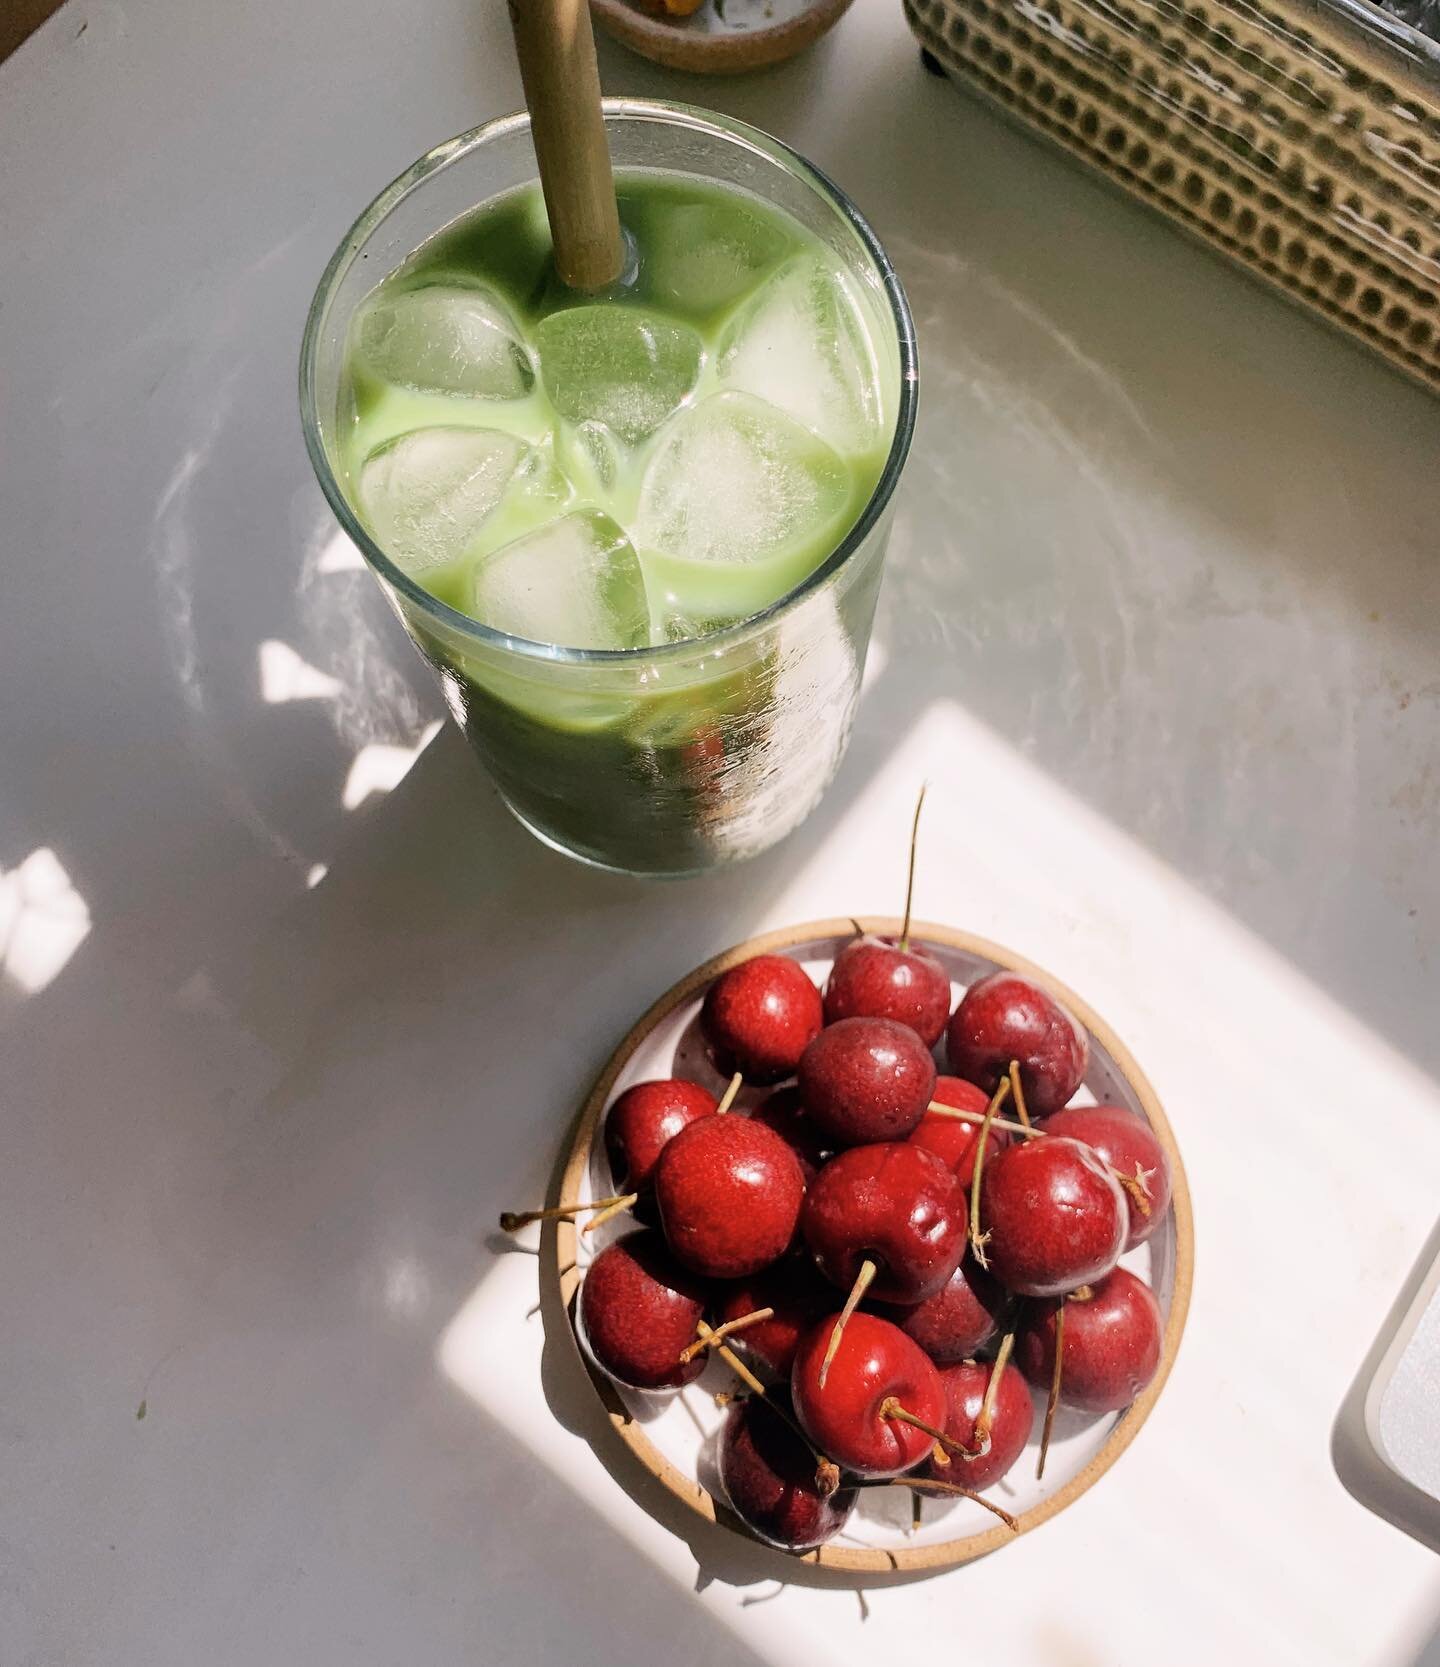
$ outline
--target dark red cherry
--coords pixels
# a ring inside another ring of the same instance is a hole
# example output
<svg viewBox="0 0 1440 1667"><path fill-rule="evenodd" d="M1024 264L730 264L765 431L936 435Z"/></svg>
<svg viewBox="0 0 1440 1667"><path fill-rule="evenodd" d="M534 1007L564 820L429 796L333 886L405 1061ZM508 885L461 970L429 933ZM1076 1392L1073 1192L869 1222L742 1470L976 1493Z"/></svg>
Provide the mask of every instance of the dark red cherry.
<svg viewBox="0 0 1440 1667"><path fill-rule="evenodd" d="M876 1266L869 1294L876 1300L908 1304L920 1302L946 1286L964 1251L969 1216L964 1189L940 1159L924 1149L903 1141L852 1148L827 1162L808 1191L800 1220L804 1238L826 1278L843 1290L850 1290L867 1260Z"/></svg>
<svg viewBox="0 0 1440 1667"><path fill-rule="evenodd" d="M806 1113L822 1136L834 1145L853 1145L903 1139L921 1120L936 1083L936 1069L929 1051L911 1028L883 1018L849 1018L828 1026L807 1046L799 1064L799 1086Z"/></svg>
<svg viewBox="0 0 1440 1667"><path fill-rule="evenodd" d="M945 1413L945 1398L936 1367L910 1338L886 1321L862 1310L851 1314L821 1388L821 1370L838 1315L825 1316L801 1342L792 1370L791 1385L796 1415L808 1436L820 1452L856 1475L879 1478L901 1474L922 1462L934 1443L930 1436L886 1410L891 1403L936 1428Z"/></svg>
<svg viewBox="0 0 1440 1667"><path fill-rule="evenodd" d="M785 956L769 954L754 957L718 975L706 994L700 1016L702 1030L724 1071L738 1070L750 1081L758 1083L777 1081L793 1073L807 1044L820 1032L823 1022L820 993L799 963Z"/></svg>
<svg viewBox="0 0 1440 1667"><path fill-rule="evenodd" d="M1118 1174L1126 1193L1129 1227L1127 1248L1132 1248L1149 1238L1163 1224L1172 1196L1172 1179L1167 1156L1146 1119L1114 1105L1068 1106L1044 1121L1046 1133L1080 1140L1091 1147Z"/></svg>
<svg viewBox="0 0 1440 1667"><path fill-rule="evenodd" d="M772 1318L749 1325L729 1338L729 1346L776 1375L788 1379L799 1342L822 1315L833 1310L835 1291L822 1279L810 1258L796 1255L780 1261L756 1275L727 1287L719 1302L720 1321L729 1322L766 1307L773 1309Z"/></svg>
<svg viewBox="0 0 1440 1667"><path fill-rule="evenodd" d="M1024 1377L1013 1365L1006 1365L998 1383L992 1413L989 1450L970 1458L951 1452L949 1466L928 1465L928 1473L939 1480L955 1483L980 1493L995 1484L1010 1470L1026 1446L1033 1425L1034 1404ZM995 1363L967 1362L946 1367L940 1374L947 1404L944 1433L962 1448L973 1452L979 1445L976 1427Z"/></svg>
<svg viewBox="0 0 1440 1667"><path fill-rule="evenodd" d="M950 1020L947 1033L947 1054L952 1071L992 1094L1014 1059L1018 1061L1028 1110L1033 1117L1044 1117L1065 1105L1083 1081L1088 1062L1088 1041L1085 1031L1054 997L1030 980L1016 973L997 971L970 985Z"/></svg>
<svg viewBox="0 0 1440 1667"><path fill-rule="evenodd" d="M1006 1287L1022 1295L1051 1297L1095 1281L1114 1267L1124 1248L1129 1223L1124 1195L1105 1163L1087 1146L1073 1140L1049 1136L1025 1141L1002 1150L983 1167L980 1203L980 1229L989 1271Z"/></svg>
<svg viewBox="0 0 1440 1667"><path fill-rule="evenodd" d="M966 1188L972 1180L980 1130L978 1125L928 1110L908 1138L912 1144L921 1145L943 1159ZM937 1078L931 1101L982 1114L988 1109L989 1099L978 1087L957 1077L942 1075ZM992 1126L986 1138L986 1162L1011 1141L1010 1132Z"/></svg>
<svg viewBox="0 0 1440 1667"><path fill-rule="evenodd" d="M1149 1287L1128 1270L1117 1268L1085 1289L1062 1299L1027 1305L1027 1319L1016 1335L1015 1356L1027 1379L1048 1389L1053 1375L1057 1309L1064 1300L1065 1309L1059 1402L1092 1413L1120 1410L1130 1404L1152 1380L1158 1368L1162 1344L1162 1322L1158 1303Z"/></svg>
<svg viewBox="0 0 1440 1667"><path fill-rule="evenodd" d="M944 1030L950 1012L951 986L949 977L939 959L929 949L913 943L902 949L895 940L866 934L851 941L837 955L824 988L823 1006L827 1026L845 1018L864 1017L882 1018L903 1024L916 1031L927 1048L933 1047Z"/></svg>
<svg viewBox="0 0 1440 1667"><path fill-rule="evenodd" d="M665 1236L676 1259L694 1271L713 1278L739 1278L759 1271L784 1253L794 1238L805 1187L799 1161L780 1135L752 1118L728 1114L699 1119L681 1131L663 1149L655 1172L654 1193Z"/></svg>
<svg viewBox="0 0 1440 1667"><path fill-rule="evenodd" d="M682 1365L679 1355L695 1339L697 1322L704 1316L706 1290L701 1282L674 1262L657 1232L642 1229L617 1240L596 1256L585 1273L577 1305L577 1329L583 1345L600 1369L620 1383L642 1390L672 1389L694 1380L705 1367L703 1356Z"/></svg>
<svg viewBox="0 0 1440 1667"><path fill-rule="evenodd" d="M922 1347L938 1366L955 1364L977 1353L996 1333L1010 1306L1009 1294L967 1257L962 1261L943 1288L920 1303L906 1307L892 1306L880 1311Z"/></svg>
<svg viewBox="0 0 1440 1667"><path fill-rule="evenodd" d="M817 1459L813 1451L805 1444L766 1397L752 1396L731 1406L721 1433L718 1455L719 1477L733 1510L757 1536L787 1551L810 1550L833 1537L848 1521L857 1496L854 1488L843 1488L826 1497L816 1484Z"/></svg>
<svg viewBox="0 0 1440 1667"><path fill-rule="evenodd" d="M818 1131L804 1112L798 1087L790 1085L773 1091L751 1115L779 1135L796 1155L808 1185L829 1154Z"/></svg>
<svg viewBox="0 0 1440 1667"><path fill-rule="evenodd" d="M662 1149L675 1134L699 1118L713 1114L718 1103L714 1095L698 1084L674 1078L639 1082L623 1092L612 1105L605 1119L605 1146L612 1176L618 1192L641 1192L649 1186Z"/></svg>

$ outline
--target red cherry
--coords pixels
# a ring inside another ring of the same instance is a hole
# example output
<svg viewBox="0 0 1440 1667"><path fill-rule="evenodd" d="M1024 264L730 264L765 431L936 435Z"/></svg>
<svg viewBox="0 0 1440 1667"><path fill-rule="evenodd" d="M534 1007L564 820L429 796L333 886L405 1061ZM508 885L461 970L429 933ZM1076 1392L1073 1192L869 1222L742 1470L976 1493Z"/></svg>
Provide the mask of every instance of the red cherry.
<svg viewBox="0 0 1440 1667"><path fill-rule="evenodd" d="M806 1112L821 1135L841 1146L902 1139L920 1122L936 1084L936 1069L931 1055L916 1033L906 1026L881 1018L848 1018L827 1027L807 1046L799 1063L799 1087Z"/></svg>
<svg viewBox="0 0 1440 1667"><path fill-rule="evenodd" d="M798 1087L791 1085L772 1092L751 1115L779 1135L797 1156L808 1187L829 1153L818 1131L804 1113Z"/></svg>
<svg viewBox="0 0 1440 1667"><path fill-rule="evenodd" d="M831 1538L848 1520L857 1496L854 1488L840 1490L826 1497L816 1485L817 1458L766 1397L751 1397L731 1407L722 1430L718 1454L718 1474L733 1510L757 1536L788 1551L810 1550Z"/></svg>
<svg viewBox="0 0 1440 1667"><path fill-rule="evenodd" d="M1172 1179L1168 1160L1148 1121L1124 1108L1110 1105L1066 1107L1044 1121L1045 1132L1078 1140L1090 1146L1119 1175L1126 1194L1129 1228L1126 1248L1132 1248L1148 1239L1163 1223L1172 1197ZM1149 1193L1143 1206L1129 1182Z"/></svg>
<svg viewBox="0 0 1440 1667"><path fill-rule="evenodd" d="M937 1365L948 1366L970 1357L994 1336L1009 1307L1009 1296L1002 1288L967 1257L957 1268L943 1288L915 1306L890 1308L883 1314L920 1345Z"/></svg>
<svg viewBox="0 0 1440 1667"><path fill-rule="evenodd" d="M1024 1376L1007 1362L997 1385L990 1426L989 1450L970 1459L952 1452L950 1466L929 1465L928 1471L935 1479L955 1483L978 1492L989 1488L1009 1471L1028 1443L1034 1419L1034 1404ZM947 1403L944 1433L963 1449L972 1450L977 1446L976 1425L995 1364L968 1362L947 1367L940 1372Z"/></svg>
<svg viewBox="0 0 1440 1667"><path fill-rule="evenodd" d="M694 1339L705 1305L705 1290L700 1281L674 1264L658 1234L642 1229L617 1240L594 1258L584 1276L577 1306L577 1329L583 1345L600 1369L620 1383L642 1390L673 1388L692 1381L705 1368L704 1356L682 1365L679 1355Z"/></svg>
<svg viewBox="0 0 1440 1667"><path fill-rule="evenodd" d="M807 1044L823 1027L820 993L799 963L783 955L756 956L722 973L711 985L702 1004L700 1022L704 1034L725 1069L737 1069L752 1082L776 1081L793 1073Z"/></svg>
<svg viewBox="0 0 1440 1667"><path fill-rule="evenodd" d="M666 1239L677 1259L695 1271L711 1277L736 1278L755 1273L782 1255L793 1240L805 1189L801 1167L794 1153L774 1131L750 1118L731 1114L705 1117L683 1129L664 1148L655 1172L654 1191Z"/></svg>
<svg viewBox="0 0 1440 1667"><path fill-rule="evenodd" d="M1161 1356L1162 1322L1158 1303L1149 1287L1128 1270L1117 1268L1082 1291L1063 1298L1065 1309L1059 1399L1062 1404L1095 1413L1119 1410L1129 1405L1154 1377ZM1016 1334L1016 1360L1031 1383L1048 1387L1053 1375L1056 1320L1060 1300L1030 1306L1026 1322Z"/></svg>
<svg viewBox="0 0 1440 1667"><path fill-rule="evenodd" d="M827 1026L852 1016L882 1018L908 1026L916 1032L928 1048L935 1044L944 1030L950 1009L951 989L950 978L938 958L929 949L914 944L901 949L896 940L866 934L849 942L835 958L824 989L823 1010Z"/></svg>
<svg viewBox="0 0 1440 1667"><path fill-rule="evenodd" d="M731 1335L728 1345L778 1375L788 1378L799 1341L821 1315L834 1307L834 1292L819 1276L812 1262L799 1256L788 1258L759 1273L728 1288L720 1303L720 1318L725 1323L767 1307L774 1310L772 1317L755 1323Z"/></svg>
<svg viewBox="0 0 1440 1667"><path fill-rule="evenodd" d="M922 1461L934 1444L930 1435L883 1410L890 1401L927 1424L937 1426L945 1411L945 1398L937 1370L914 1341L885 1320L860 1310L850 1317L821 1389L820 1373L838 1314L823 1318L801 1342L792 1370L791 1384L795 1410L802 1427L821 1453L858 1475L877 1478L902 1474Z"/></svg>
<svg viewBox="0 0 1440 1667"><path fill-rule="evenodd" d="M662 1149L674 1135L697 1119L714 1113L718 1103L714 1095L700 1085L679 1079L663 1079L636 1083L622 1093L608 1111L605 1122L605 1143L611 1173L618 1192L640 1192L649 1186Z"/></svg>
<svg viewBox="0 0 1440 1667"><path fill-rule="evenodd" d="M824 1275L841 1289L851 1289L867 1260L876 1266L869 1293L877 1300L908 1304L920 1302L945 1287L964 1252L969 1213L963 1187L938 1157L922 1148L902 1141L853 1148L838 1155L823 1167L807 1194L801 1217L802 1233Z"/></svg>
<svg viewBox="0 0 1440 1667"><path fill-rule="evenodd" d="M1057 1296L1099 1279L1115 1265L1124 1248L1128 1222L1124 1195L1107 1166L1089 1147L1073 1140L1048 1136L1007 1147L983 1167L979 1217L988 1268L1002 1284L1021 1295Z"/></svg>
<svg viewBox="0 0 1440 1667"><path fill-rule="evenodd" d="M950 1167L965 1187L972 1181L980 1126L927 1111L908 1138L910 1142L932 1151ZM937 1077L931 1101L979 1113L988 1110L989 1098L978 1087L957 1077L941 1075ZM985 1143L987 1163L1001 1149L1012 1142L1010 1132L992 1126Z"/></svg>
<svg viewBox="0 0 1440 1667"><path fill-rule="evenodd" d="M947 1032L947 1055L953 1071L992 1094L1014 1059L1018 1061L1028 1111L1041 1118L1065 1105L1081 1084L1088 1064L1088 1040L1084 1029L1048 992L1016 973L997 971L971 985L952 1015Z"/></svg>

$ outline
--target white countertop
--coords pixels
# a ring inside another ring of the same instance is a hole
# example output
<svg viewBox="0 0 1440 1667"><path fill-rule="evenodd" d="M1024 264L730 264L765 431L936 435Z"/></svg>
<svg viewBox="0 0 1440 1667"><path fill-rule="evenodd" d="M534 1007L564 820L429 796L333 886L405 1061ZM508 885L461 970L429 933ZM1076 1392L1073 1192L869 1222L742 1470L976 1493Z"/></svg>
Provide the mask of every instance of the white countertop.
<svg viewBox="0 0 1440 1667"><path fill-rule="evenodd" d="M1440 1565L1345 1491L1330 1456L1336 1414L1433 1224L1440 1153L1439 405L923 72L896 5L864 0L820 49L779 72L726 84L685 81L604 48L606 87L710 102L778 132L834 175L871 217L911 292L922 348L922 419L899 510L867 699L841 780L805 830L752 867L682 886L646 887L568 865L512 825L450 728L405 772L441 710L436 695L328 516L302 450L292 383L311 288L352 214L426 146L520 102L500 5L72 0L0 69L0 944L0 1337L0 1659L9 1667L454 1667L474 1663L871 1663L930 1648L1037 1667L1255 1662L1411 1667L1440 1662ZM595 1411L542 1348L531 1258L487 1249L495 1213L541 1193L566 1119L614 1041L649 1000L702 957L757 930L815 916L897 908L909 806L930 778L919 912L1004 940L1080 988L1131 1045L1170 1109L1195 1191L1199 1267L1188 1337L1155 1417L1107 1480L1063 1517L981 1565L905 1587L775 1584L776 1559L718 1531L672 1533L591 1450Z"/></svg>

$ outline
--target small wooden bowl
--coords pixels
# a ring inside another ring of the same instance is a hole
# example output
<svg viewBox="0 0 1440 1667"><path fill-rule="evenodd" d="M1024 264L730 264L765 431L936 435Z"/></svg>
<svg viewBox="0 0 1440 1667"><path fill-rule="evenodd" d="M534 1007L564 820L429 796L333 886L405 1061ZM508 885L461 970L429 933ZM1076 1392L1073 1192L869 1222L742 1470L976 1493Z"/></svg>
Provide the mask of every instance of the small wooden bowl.
<svg viewBox="0 0 1440 1667"><path fill-rule="evenodd" d="M798 53L831 28L851 4L851 0L813 0L775 22L758 21L749 27L732 18L728 27L715 18L713 0L709 0L691 17L675 18L647 14L625 0L590 0L592 16L611 36L634 51L666 67L686 72L719 75L737 74L776 64ZM730 0L737 11L744 0Z"/></svg>
<svg viewBox="0 0 1440 1667"><path fill-rule="evenodd" d="M1174 1179L1168 1221L1124 1262L1144 1266L1161 1306L1164 1326L1160 1366L1153 1381L1124 1413L1086 1422L1072 1418L1069 1437L1050 1449L1049 1487L1020 1480L1021 1491L1039 1495L1027 1504L993 1489L1026 1533L1073 1503L1109 1469L1137 1434L1157 1400L1175 1358L1186 1319L1193 1273L1193 1239L1190 1197L1179 1151L1155 1093L1115 1033L1078 996L1032 964L991 942L946 927L916 923L911 935L939 954L954 983L964 986L998 967L1021 972L1051 990L1089 1031L1092 1055L1085 1086L1097 1099L1126 1106L1146 1116L1169 1159ZM582 1109L558 1181L558 1198L599 1197L612 1190L599 1133L604 1114L619 1088L643 1076L678 1074L722 1086L706 1055L696 1021L703 992L719 973L758 953L785 953L811 965L817 976L855 931L849 919L814 922L751 939L696 969L658 1000L619 1044ZM959 1565L1008 1544L1017 1535L966 1501L947 1515L970 1514L975 1530L947 1538L943 1517L919 1536L869 1519L859 1544L849 1532L803 1558L826 1569L867 1572L934 1571ZM617 1433L638 1463L701 1517L733 1526L760 1547L697 1478L696 1468L661 1450L665 1402L620 1390L586 1362L567 1323L573 1356L589 1375ZM585 1256L628 1229L631 1223L613 1223L592 1242L566 1220L542 1236L541 1277L559 1303L546 1306L569 1317ZM711 1406L705 1390L731 1386L734 1380L718 1360L683 1396L697 1396L670 1428L693 1444L701 1412ZM896 934L898 920L871 918L858 922L869 932ZM740 1103L755 1103L767 1090L747 1090Z"/></svg>

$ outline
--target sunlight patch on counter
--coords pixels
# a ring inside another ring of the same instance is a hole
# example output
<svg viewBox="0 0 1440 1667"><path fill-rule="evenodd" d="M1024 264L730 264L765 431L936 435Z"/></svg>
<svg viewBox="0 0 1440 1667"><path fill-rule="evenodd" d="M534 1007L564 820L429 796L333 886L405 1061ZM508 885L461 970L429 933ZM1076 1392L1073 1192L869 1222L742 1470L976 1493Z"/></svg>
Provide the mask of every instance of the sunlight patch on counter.
<svg viewBox="0 0 1440 1667"><path fill-rule="evenodd" d="M59 975L91 930L90 909L52 848L40 847L8 871L0 868L0 970L27 995L40 992Z"/></svg>

